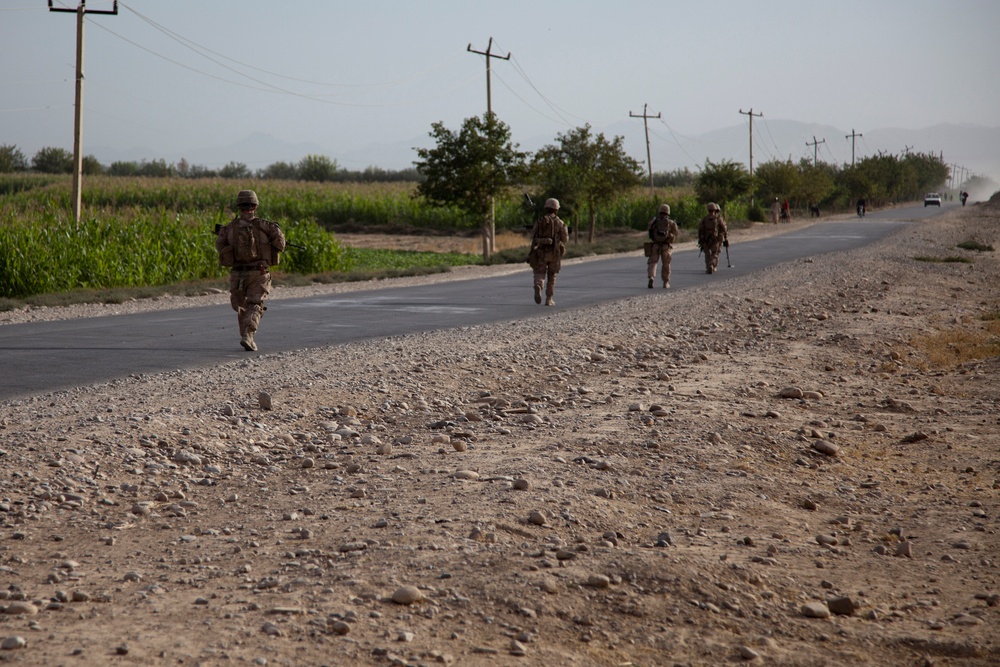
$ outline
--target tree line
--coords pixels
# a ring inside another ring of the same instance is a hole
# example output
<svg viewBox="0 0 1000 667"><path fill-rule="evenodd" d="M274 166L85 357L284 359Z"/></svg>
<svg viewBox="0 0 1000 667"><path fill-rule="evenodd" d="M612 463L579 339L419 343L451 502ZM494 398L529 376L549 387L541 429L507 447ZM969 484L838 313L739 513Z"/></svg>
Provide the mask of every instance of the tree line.
<svg viewBox="0 0 1000 667"><path fill-rule="evenodd" d="M558 135L555 141L532 154L521 150L511 139L510 127L490 113L466 119L457 131L435 122L429 134L436 146L418 149L413 169L393 171L371 166L361 172L342 169L336 161L321 155L308 155L297 162L277 162L254 172L241 162L232 162L215 171L183 160L171 165L162 160L117 162L105 167L92 156L83 158L84 175L289 180L320 182L380 182L403 181L417 183L417 194L433 205L459 208L482 223L485 258L493 251L493 202L513 189L522 191L527 206L539 214L541 202L552 196L561 202L561 215L574 221L577 234L585 221L589 240L593 242L597 210L642 185L645 174L641 164L625 152L622 137L595 133L588 124ZM730 217L744 217L755 221L764 220L763 206L775 199L788 200L793 209L804 210L809 207L843 210L862 197L873 207L920 198L925 191L941 189L949 176L949 167L936 155L910 152L900 155L882 153L842 166L802 159L798 162L775 160L758 165L752 176L742 162L708 160L696 173L686 169L652 175L654 187L693 191L698 203L717 202ZM0 145L0 172L72 173L73 155L62 148L42 147L29 162L17 146ZM680 195L670 202L689 221L697 214L689 197ZM622 220L624 228L633 222Z"/></svg>
<svg viewBox="0 0 1000 667"><path fill-rule="evenodd" d="M421 178L416 169L390 170L370 166L362 170L346 170L335 161L324 155L308 155L296 162L279 161L257 170L250 169L245 163L233 161L218 169L190 163L183 158L173 165L162 159L135 161L117 161L105 166L91 154L82 158L82 174L87 175L206 179L211 178L309 181L314 182L416 182ZM73 172L73 154L65 149L54 147L43 147L29 161L16 145L0 145L0 173L31 172L50 174L68 174Z"/></svg>

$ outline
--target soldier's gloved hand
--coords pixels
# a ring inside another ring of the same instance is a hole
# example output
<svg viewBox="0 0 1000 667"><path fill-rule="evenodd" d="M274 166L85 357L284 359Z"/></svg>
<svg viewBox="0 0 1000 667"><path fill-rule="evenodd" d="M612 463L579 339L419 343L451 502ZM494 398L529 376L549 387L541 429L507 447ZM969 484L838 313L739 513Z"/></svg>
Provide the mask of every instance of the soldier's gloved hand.
<svg viewBox="0 0 1000 667"><path fill-rule="evenodd" d="M724 239L723 246L726 248L730 247L729 246L729 242L727 238L725 241Z"/></svg>

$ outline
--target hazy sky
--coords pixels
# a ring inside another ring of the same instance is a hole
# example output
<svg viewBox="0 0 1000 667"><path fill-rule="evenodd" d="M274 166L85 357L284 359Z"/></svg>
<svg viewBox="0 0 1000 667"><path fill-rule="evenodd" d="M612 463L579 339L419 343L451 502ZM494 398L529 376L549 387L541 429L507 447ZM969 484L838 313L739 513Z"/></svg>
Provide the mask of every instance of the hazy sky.
<svg viewBox="0 0 1000 667"><path fill-rule="evenodd" d="M650 122L654 142L747 123L738 110L764 112L764 120L787 119L864 131L887 127L917 129L945 122L1000 127L1000 85L995 81L1000 60L1000 3L996 0L363 0L123 0L117 16L87 15L85 33L84 154L99 145L117 150L148 149L148 158L205 147L227 145L260 131L285 142L308 142L324 147L343 167L358 168L338 155L370 145L425 139L434 121L458 130L463 119L486 111L486 59L465 49L485 51L492 36L494 53L511 60L492 59L492 108L512 129L514 140L530 150L588 122L599 132L647 109L663 118ZM49 11L46 0L0 0L0 144L16 144L30 159L41 146L72 148L76 15ZM87 0L87 10L111 10L112 0ZM76 8L77 0L55 0L55 6ZM642 133L642 120L631 119L633 132Z"/></svg>

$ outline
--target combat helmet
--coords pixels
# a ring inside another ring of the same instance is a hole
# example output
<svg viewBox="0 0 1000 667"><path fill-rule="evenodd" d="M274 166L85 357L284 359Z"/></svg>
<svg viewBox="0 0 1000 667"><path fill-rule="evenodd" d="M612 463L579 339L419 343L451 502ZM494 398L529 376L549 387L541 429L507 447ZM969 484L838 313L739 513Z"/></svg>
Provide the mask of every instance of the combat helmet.
<svg viewBox="0 0 1000 667"><path fill-rule="evenodd" d="M554 198L550 198L545 201L544 208L547 209L558 210L560 209L560 205L558 200Z"/></svg>
<svg viewBox="0 0 1000 667"><path fill-rule="evenodd" d="M237 207L246 204L251 204L255 206L259 205L259 201L256 193L252 190L241 190L237 196Z"/></svg>
<svg viewBox="0 0 1000 667"><path fill-rule="evenodd" d="M719 211L721 210L718 204L712 202L707 205L707 210L710 212Z"/></svg>
<svg viewBox="0 0 1000 667"><path fill-rule="evenodd" d="M670 208L668 204L663 204L659 207L658 211L659 213L669 215L670 213Z"/></svg>

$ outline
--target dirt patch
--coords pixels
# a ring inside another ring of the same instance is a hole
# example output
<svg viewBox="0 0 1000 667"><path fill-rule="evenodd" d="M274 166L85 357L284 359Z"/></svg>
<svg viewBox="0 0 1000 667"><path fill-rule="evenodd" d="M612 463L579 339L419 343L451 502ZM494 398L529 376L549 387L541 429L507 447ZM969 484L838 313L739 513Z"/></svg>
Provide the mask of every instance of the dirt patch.
<svg viewBox="0 0 1000 667"><path fill-rule="evenodd" d="M1000 511L1000 359L966 352L953 364L930 365L923 341L941 331L978 330L1000 303L1000 265L995 254L955 248L971 238L998 245L1000 214L982 205L909 226L874 246L795 262L699 290L663 291L593 308L551 312L545 318L277 355L248 355L246 360L10 401L0 406L0 572L0 638L12 647L0 655L13 664L493 665L498 664L647 665L786 664L994 665L1000 660L997 516ZM942 252L968 255L970 264L924 263L912 258Z"/></svg>

